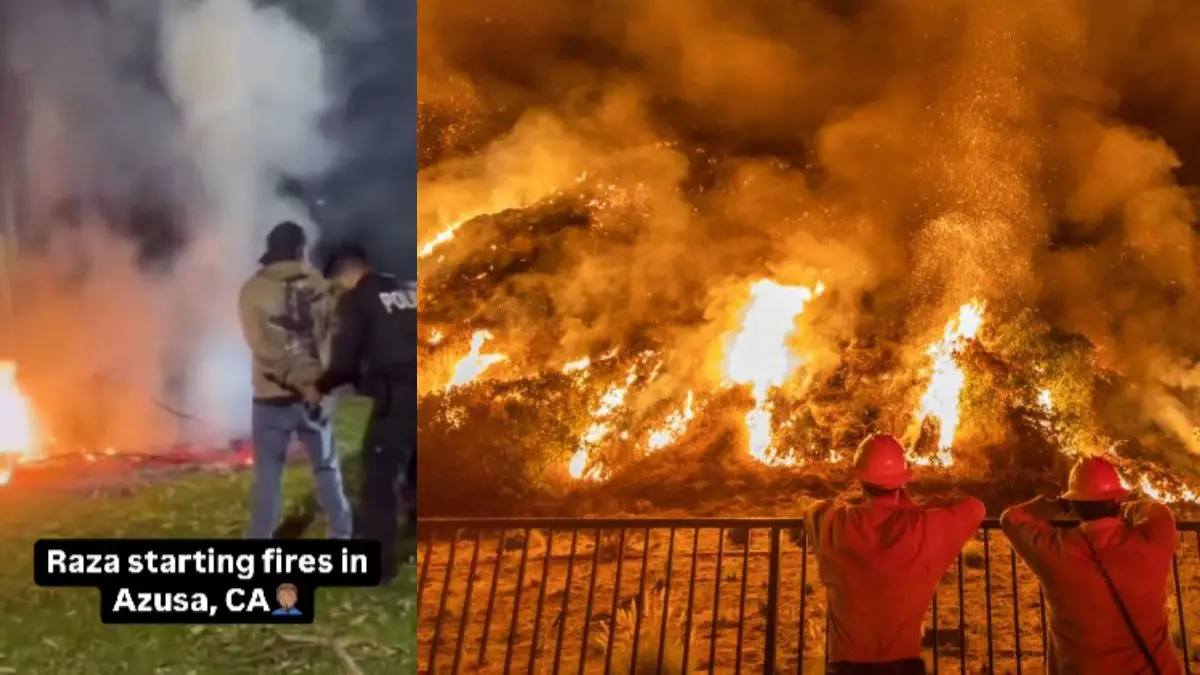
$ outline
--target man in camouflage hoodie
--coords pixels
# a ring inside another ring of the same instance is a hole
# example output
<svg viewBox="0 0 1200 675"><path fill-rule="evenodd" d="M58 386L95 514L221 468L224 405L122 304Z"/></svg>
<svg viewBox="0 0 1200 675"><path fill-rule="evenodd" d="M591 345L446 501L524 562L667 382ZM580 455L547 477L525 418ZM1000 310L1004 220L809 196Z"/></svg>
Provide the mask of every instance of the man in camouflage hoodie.
<svg viewBox="0 0 1200 675"><path fill-rule="evenodd" d="M243 285L238 303L242 330L253 357L253 392L252 433L254 449L254 482L251 499L250 538L271 538L281 514L281 478L290 441L294 437L302 443L311 458L318 502L328 518L330 538L351 538L352 515L345 493L338 459L326 423L314 420L305 404L302 392L311 387L322 372L321 356L329 335L333 303L325 278L303 261L307 239L301 227L288 221L275 226L267 237L266 252L259 258L260 270Z"/></svg>

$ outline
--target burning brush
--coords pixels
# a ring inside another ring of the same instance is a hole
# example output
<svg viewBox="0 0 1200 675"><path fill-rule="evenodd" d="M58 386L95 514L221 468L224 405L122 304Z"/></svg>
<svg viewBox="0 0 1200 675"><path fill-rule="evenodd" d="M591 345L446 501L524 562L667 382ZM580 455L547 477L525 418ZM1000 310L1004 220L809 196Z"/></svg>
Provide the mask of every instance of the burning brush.
<svg viewBox="0 0 1200 675"><path fill-rule="evenodd" d="M748 300L739 312L738 324L723 337L720 373L707 391L690 387L676 400L658 399L648 405L645 393L654 389L666 362L661 345L637 348L615 347L605 354L583 356L558 368L564 380L590 400L587 416L562 468L575 480L608 480L616 462L659 452L689 436L693 422L712 414L714 405L729 405L732 399L722 394L741 388L748 394L748 408L741 417L749 457L769 466L797 466L809 459L840 460L832 450L808 446L827 446L840 437L810 433L796 425L823 424L812 415L824 406L847 412L824 399L847 396L840 384L809 395L793 385L811 359L800 347L801 316L825 291L824 284L790 285L763 278L748 285ZM986 304L972 298L957 308L938 337L925 348L919 395L910 414L911 461L916 465L946 468L955 464L954 450L963 422L964 392L977 369L966 370L974 358L992 359L1004 369L1003 358L991 358L978 340L986 318ZM493 371L493 366L510 361L505 354L485 348L493 333L475 329L469 341L445 339L452 322L443 322L427 343L433 356L454 354L459 359L437 369L441 388L427 393L445 396L452 390L492 378L513 379L519 366ZM1033 371L1020 376L1003 375L999 380L980 380L1004 388L1034 386L1023 404L1050 440L1076 445L1060 431L1071 428L1069 414L1055 408L1062 405L1046 386L1064 377L1059 367L1052 381L1041 365L1033 365ZM859 383L878 378L869 360L849 376ZM457 429L468 423L464 408L450 406L447 419ZM1156 483L1136 477L1130 480L1149 495L1167 495ZM1018 321L1006 330L1013 335L1039 335ZM809 408L792 410L787 402L807 401ZM1057 451L1068 455L1078 450L1058 444ZM1034 351L1035 364L1052 356ZM1059 342L1049 341L1046 349L1058 348ZM792 442L807 439L802 450ZM1013 366L1028 369L1028 361Z"/></svg>
<svg viewBox="0 0 1200 675"><path fill-rule="evenodd" d="M15 466L32 458L37 447L36 424L33 407L18 385L16 374L16 365L11 362L0 362L0 485L6 484L11 480Z"/></svg>

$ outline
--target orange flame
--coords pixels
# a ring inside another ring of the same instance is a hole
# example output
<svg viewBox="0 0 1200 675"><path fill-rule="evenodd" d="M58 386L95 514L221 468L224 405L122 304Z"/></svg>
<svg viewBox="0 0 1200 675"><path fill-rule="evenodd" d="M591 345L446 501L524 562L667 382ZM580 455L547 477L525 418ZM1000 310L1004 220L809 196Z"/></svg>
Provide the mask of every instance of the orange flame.
<svg viewBox="0 0 1200 675"><path fill-rule="evenodd" d="M960 422L960 397L965 384L965 374L956 362L956 357L971 339L975 338L983 322L984 305L977 300L973 300L960 307L956 316L949 321L945 328L942 340L931 344L925 351L932 361L930 381L925 393L921 399L917 417L920 422L932 417L939 422L938 456L937 461L944 466L948 466L954 461L950 451ZM925 461L913 460L917 463L929 463Z"/></svg>
<svg viewBox="0 0 1200 675"><path fill-rule="evenodd" d="M687 429L690 422L694 416L693 404L694 400L693 392L689 391L686 396L686 401L682 408L674 412L667 418L664 428L651 431L647 443L648 450L652 452L659 450L669 445L679 438Z"/></svg>
<svg viewBox="0 0 1200 675"><path fill-rule="evenodd" d="M805 360L790 351L787 342L796 329L795 322L810 301L824 292L824 285L819 283L813 288L802 286L784 286L770 280L761 280L751 286L751 299L744 313L739 331L729 340L725 363L725 378L728 383L749 385L756 405L744 418L749 437L749 451L752 457L768 464L789 464L772 455L772 411L768 396L771 390L783 384Z"/></svg>
<svg viewBox="0 0 1200 675"><path fill-rule="evenodd" d="M11 362L0 362L0 453L3 457L0 469L0 485L7 484L12 478L13 467L17 464L32 458L36 449L36 422L33 408L29 400L20 389L16 380L16 365Z"/></svg>
<svg viewBox="0 0 1200 675"><path fill-rule="evenodd" d="M604 442L611 436L612 430L611 417L623 407L629 388L638 378L637 369L639 364L635 363L629 370L625 380L621 383L610 386L601 397L597 406L591 413L592 423L580 439L577 449L567 465L571 476L576 479L586 478L595 480L603 477L595 467L589 467L592 449Z"/></svg>
<svg viewBox="0 0 1200 675"><path fill-rule="evenodd" d="M447 389L467 384L475 380L493 365L508 360L504 354L482 354L481 350L485 342L493 337L489 331L477 331L472 335L470 351L467 356L457 362L453 370L453 374L447 385Z"/></svg>

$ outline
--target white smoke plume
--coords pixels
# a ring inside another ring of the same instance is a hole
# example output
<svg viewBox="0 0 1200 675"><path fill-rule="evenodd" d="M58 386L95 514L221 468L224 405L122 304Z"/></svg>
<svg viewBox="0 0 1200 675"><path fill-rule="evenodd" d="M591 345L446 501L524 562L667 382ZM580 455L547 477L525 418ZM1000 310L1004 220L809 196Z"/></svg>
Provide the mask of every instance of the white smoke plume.
<svg viewBox="0 0 1200 675"><path fill-rule="evenodd" d="M335 154L317 125L331 101L320 40L279 7L258 7L249 0L10 0L1 8L6 72L1 75L7 109L4 114L2 157L22 247L15 276L17 324L6 342L39 409L63 441L143 448L175 441L180 433L213 441L248 431L249 418L249 356L236 321L236 293L251 272L268 229L283 218L305 223L305 211L276 193L280 175L310 177L326 170Z"/></svg>
<svg viewBox="0 0 1200 675"><path fill-rule="evenodd" d="M197 348L197 366L185 404L224 429L247 429L249 405L246 383L250 362L237 325L236 290L251 272L268 229L285 218L304 223L305 212L300 206L278 196L277 187L282 174L314 176L329 168L333 154L317 126L330 101L320 41L279 8L255 9L245 0L208 0L200 4L174 2L164 12L166 74L175 98L183 109L183 135L203 178L204 198L192 215L200 219L200 234L181 271L204 285L195 304L208 304L204 317L205 334Z"/></svg>

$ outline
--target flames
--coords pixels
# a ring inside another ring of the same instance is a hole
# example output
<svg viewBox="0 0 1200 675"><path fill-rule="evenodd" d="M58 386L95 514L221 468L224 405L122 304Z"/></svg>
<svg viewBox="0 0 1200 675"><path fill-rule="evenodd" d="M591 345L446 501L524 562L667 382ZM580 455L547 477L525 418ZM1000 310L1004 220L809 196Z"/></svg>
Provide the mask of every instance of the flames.
<svg viewBox="0 0 1200 675"><path fill-rule="evenodd" d="M21 390L16 379L16 365L11 362L0 362L0 457L0 484L7 484L11 479L14 465L33 457L37 446L36 426L33 406Z"/></svg>
<svg viewBox="0 0 1200 675"><path fill-rule="evenodd" d="M690 390L686 396L685 402L682 408L670 414L662 428L651 431L647 441L647 449L652 452L668 446L677 440L687 429L694 416L694 393Z"/></svg>
<svg viewBox="0 0 1200 675"><path fill-rule="evenodd" d="M960 397L966 381L966 375L957 362L957 356L970 340L974 339L982 325L984 316L984 305L976 299L960 306L956 316L947 323L941 340L930 345L926 351L931 363L929 383L922 397L916 414L918 421L936 420L938 431L936 462L948 467L953 461L951 450L960 421ZM929 463L923 458L914 458L914 463Z"/></svg>
<svg viewBox="0 0 1200 675"><path fill-rule="evenodd" d="M760 280L750 286L750 300L743 311L738 328L727 336L723 368L724 386L748 386L755 405L744 417L750 456L766 464L793 464L773 453L773 410L769 395L784 384L806 360L788 344L796 329L796 321L810 302L824 292L824 286L818 283L813 287L783 285L770 280ZM591 423L568 462L568 472L576 479L599 479L603 477L591 460L595 449L612 439L618 413L625 405L628 391L642 377L638 369L650 369L647 379L653 381L661 370L661 360L648 367L654 359L653 352L646 352L630 367L624 379L610 386L603 394L591 414ZM694 391L688 391L682 403L666 417L661 427L649 431L641 450L648 453L658 451L677 441L688 429L696 414L696 397ZM562 372L586 374L592 362L586 358L563 365ZM619 439L628 441L628 433L623 431Z"/></svg>
<svg viewBox="0 0 1200 675"><path fill-rule="evenodd" d="M418 258L426 258L433 254L437 248L450 241L454 238L456 231L467 221L464 219L449 225L424 244L423 244L418 253Z"/></svg>
<svg viewBox="0 0 1200 675"><path fill-rule="evenodd" d="M746 387L754 405L743 417L749 456L767 465L795 465L797 460L783 456L776 444L774 396L808 361L794 346L799 320L811 303L825 292L823 284L787 285L766 278L752 283L737 324L723 339L720 387ZM590 412L588 423L565 466L570 476L578 480L604 480L609 470L596 461L599 448L616 444L648 454L667 448L684 436L709 398L690 390L641 436L621 427L633 389L658 379L664 363L657 353L648 351L622 358L630 363L616 381L604 388ZM926 347L927 381L913 414L918 424L936 428L936 456L911 458L914 464L947 467L954 463L953 448L961 422L961 398L968 376L959 360L963 351L978 336L985 319L985 303L974 299L960 306L946 324L940 338ZM17 388L12 364L0 364L0 453L26 457L34 446L31 406ZM507 361L507 355L482 351L493 335L485 330L473 332L468 353L455 363L446 389L477 382L494 365ZM1125 479L1128 486L1153 499L1168 502L1200 502L1200 496L1184 486L1136 472ZM581 387L588 383L595 366L621 356L617 347L604 354L566 362L557 368ZM1048 386L1038 389L1033 405L1050 417L1056 412L1054 393ZM429 338L431 344L441 343L444 335L439 331ZM1077 454L1077 449L1063 448L1066 454ZM9 473L0 473L0 481L6 481Z"/></svg>
<svg viewBox="0 0 1200 675"><path fill-rule="evenodd" d="M448 389L464 385L476 380L489 368L493 365L506 361L507 357L502 354L482 354L483 344L494 337L487 331L477 331L471 336L469 353L455 364L452 375L446 387Z"/></svg>
<svg viewBox="0 0 1200 675"><path fill-rule="evenodd" d="M796 321L810 301L824 292L824 286L818 283L815 287L781 285L771 280L761 280L751 286L749 303L744 312L740 327L728 342L724 373L727 383L749 386L756 405L744 418L749 440L750 456L766 463L787 463L772 454L773 411L769 396L772 390L781 386L805 360L789 348L788 341L796 329Z"/></svg>
<svg viewBox="0 0 1200 675"><path fill-rule="evenodd" d="M638 379L637 362L628 371L623 381L608 388L601 397L598 404L591 414L592 422L580 440L575 453L570 460L568 468L572 477L578 479L582 478L597 479L602 478L601 472L590 463L591 451L611 438L614 428L613 419L623 407L630 388Z"/></svg>
<svg viewBox="0 0 1200 675"><path fill-rule="evenodd" d="M1143 474L1137 481L1135 486L1142 494L1154 500L1169 503L1177 503L1181 502L1192 503L1200 503L1200 495L1185 486L1180 485L1174 488L1166 486L1158 486L1153 484L1148 474ZM1125 482L1127 487L1129 487L1127 479Z"/></svg>

